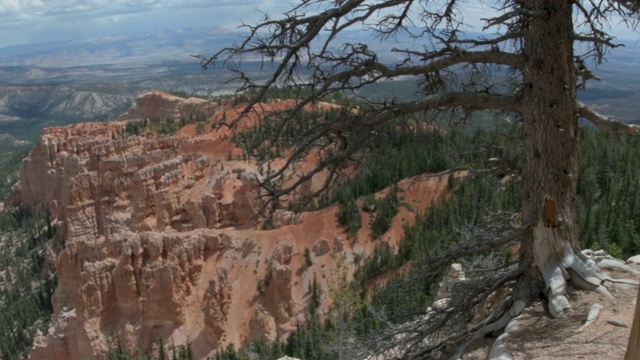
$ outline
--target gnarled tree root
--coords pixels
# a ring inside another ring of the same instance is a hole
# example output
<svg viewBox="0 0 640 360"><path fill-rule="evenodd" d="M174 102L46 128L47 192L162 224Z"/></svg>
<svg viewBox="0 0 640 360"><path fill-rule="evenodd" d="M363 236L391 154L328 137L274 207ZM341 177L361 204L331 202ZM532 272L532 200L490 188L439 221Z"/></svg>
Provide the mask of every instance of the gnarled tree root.
<svg viewBox="0 0 640 360"><path fill-rule="evenodd" d="M491 333L499 331L502 329L507 328L506 333L510 330L515 330L515 318L526 308L527 301L519 300L515 300L511 306L496 320L478 329L471 338L460 345L456 352L450 359L455 360L460 359L468 346L475 341ZM504 347L504 346L499 344L497 347L500 354L506 357L508 353ZM505 357L500 359L506 360L510 358Z"/></svg>
<svg viewBox="0 0 640 360"><path fill-rule="evenodd" d="M635 285L639 285L640 281L633 279L613 279L592 260L581 253L576 253L570 245L566 244L561 251L554 251L553 247L542 247L544 261L535 261L536 265L543 275L547 291L549 313L554 317L563 317L571 308L566 293L566 287L568 283L579 289L597 292L609 298L614 298L607 288L607 283L619 283ZM504 333L500 335L494 343L489 354L490 359L508 360L513 358L505 346L505 341L511 331L516 329L517 316L523 311L532 294L523 295L516 291L513 296L512 305L506 310L502 308L502 314L498 313L496 320L476 330L471 338L462 344L451 359L460 359L466 349L472 342L489 334L505 329ZM595 321L602 306L596 303L587 316L587 320L583 326L578 329L576 333L581 331ZM619 266L605 261L605 266L619 270L637 274L636 270L628 266ZM523 283L527 282L526 278Z"/></svg>
<svg viewBox="0 0 640 360"><path fill-rule="evenodd" d="M640 275L640 272L634 269L630 266L617 259L602 259L595 264L601 269L609 269L616 270L629 273L636 275Z"/></svg>
<svg viewBox="0 0 640 360"><path fill-rule="evenodd" d="M489 359L494 360L513 360L514 358L512 354L507 350L505 342L506 338L510 335L510 333L518 329L517 322L517 317L510 320L506 327L504 332L495 340L490 350Z"/></svg>
<svg viewBox="0 0 640 360"><path fill-rule="evenodd" d="M597 318L599 314L600 310L602 310L603 306L597 303L592 305L587 315L587 318L584 324L574 332L576 334L580 332L593 323Z"/></svg>
<svg viewBox="0 0 640 360"><path fill-rule="evenodd" d="M576 252L569 242L563 241L561 233L556 233L556 229L547 227L540 223L533 229L534 237L534 263L541 273L545 282L548 298L549 312L554 317L563 317L571 308L566 295L566 288L567 282L579 289L589 291L595 291L609 298L614 298L606 286L607 282L612 283L639 284L638 280L628 279L613 279L604 271L599 268L594 260L587 257L580 252Z"/></svg>

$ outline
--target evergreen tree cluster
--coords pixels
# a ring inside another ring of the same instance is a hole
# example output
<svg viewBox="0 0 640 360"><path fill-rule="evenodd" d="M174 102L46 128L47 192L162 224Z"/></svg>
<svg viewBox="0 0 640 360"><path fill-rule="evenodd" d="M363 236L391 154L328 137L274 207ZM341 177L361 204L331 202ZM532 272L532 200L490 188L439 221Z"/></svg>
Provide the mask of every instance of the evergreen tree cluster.
<svg viewBox="0 0 640 360"><path fill-rule="evenodd" d="M348 234L355 234L361 227L361 209L372 214L371 225L374 237L378 237L386 232L399 207L404 205L398 195L403 190L394 185L403 179L422 174L442 171L448 169L475 169L481 171L493 166L492 160L514 167L521 152L520 145L512 140L517 135L518 129L517 124L498 124L494 129L452 130L449 134L429 128L420 128L416 125L407 126L387 125L379 128L379 133L389 140L369 149L359 170L346 181L335 187L333 193L321 200L320 205L325 206L335 203L342 205L337 214L340 225L346 228ZM391 190L385 199L374 199L373 194L391 186ZM362 208L358 207L357 201L360 197L364 199ZM508 175L505 171L498 171L496 175L500 177ZM408 123L416 124L415 119Z"/></svg>
<svg viewBox="0 0 640 360"><path fill-rule="evenodd" d="M120 337L117 337L115 341L109 341L107 345L108 349L105 357L109 360L150 360L154 359L161 360L193 360L195 359L191 344L181 345L177 346L173 343L169 346L165 345L163 340L161 339L155 344L157 348L157 356L149 355L145 354L138 349L134 349L133 355L126 349Z"/></svg>
<svg viewBox="0 0 640 360"><path fill-rule="evenodd" d="M362 217L358 206L355 198L351 197L346 198L344 197L338 197L338 204L340 204L340 209L337 211L336 216L339 224L345 229L348 236L351 237L355 236L362 226Z"/></svg>
<svg viewBox="0 0 640 360"><path fill-rule="evenodd" d="M195 92L189 93L183 90L163 90L166 91L172 95L183 98L183 99L194 98L198 98L208 100L210 97L196 93Z"/></svg>
<svg viewBox="0 0 640 360"><path fill-rule="evenodd" d="M385 311L391 321L398 323L409 321L415 314L415 309L425 309L431 304L445 268L424 274L425 259L434 258L454 246L463 246L460 231L466 226L484 227L488 215L499 212L516 213L520 210L521 198L517 173L509 174L499 171L460 179L450 176L449 185L450 197L419 214L414 226L408 227L397 251L384 242L379 243L372 254L362 261L349 288L374 307ZM580 176L578 184L579 206L579 232L583 247L603 248L622 258L635 254L640 246L639 231L635 219L639 214L637 182L640 165L640 139L624 136L619 139L593 128L581 128L580 133ZM360 228L358 199L364 197L362 210L368 211L384 202L398 206L401 202L398 189L390 192L389 198L372 200L371 194L398 182L402 177L392 175L399 170L403 177L416 175L421 166L410 166L424 147L433 146L431 156L442 163L430 169L436 171L443 168L470 168L481 170L491 168L493 159L516 166L521 150L519 142L512 140L518 136L518 124L502 124L494 128L481 128L472 132L458 131L431 134L437 141L427 144L411 141L398 141L393 150L387 148L378 155L372 151L359 172L336 189L331 198L324 199L326 205L336 201L343 206L338 215L340 223L351 232ZM233 355L238 359L276 359L284 354L306 360L315 359L338 358L338 349L330 345L337 329L330 321L320 322L317 312L317 305L312 304L304 322L283 342L251 344ZM348 321L354 332L350 341L357 342L381 327L379 320L363 307ZM413 266L367 296L369 285L382 274L398 270L410 261ZM508 249L496 255L494 261L507 265L514 260L514 254ZM471 257L462 258L463 267L470 266L479 257L490 257L492 254L475 254ZM389 174L378 178L373 174Z"/></svg>
<svg viewBox="0 0 640 360"><path fill-rule="evenodd" d="M13 150L15 151L2 152L0 158L0 202L8 196L12 187L18 179L18 169L22 159L26 157L29 152L26 150Z"/></svg>
<svg viewBox="0 0 640 360"><path fill-rule="evenodd" d="M388 194L383 199L371 199L371 197L366 197L371 200L368 205L368 208L373 215L373 218L371 222L372 237L377 238L384 234L391 226L391 222L398 212L399 203L398 194L398 185L393 185Z"/></svg>
<svg viewBox="0 0 640 360"><path fill-rule="evenodd" d="M263 102L267 102L288 99L301 99L311 95L312 92L310 87L293 87L287 86L285 87L273 86L268 88L262 99ZM253 88L233 96L234 104L238 104L247 103L252 100L255 99L258 93L258 89ZM343 94L338 92L332 94L328 94L319 100L341 105L346 105L352 103L352 100Z"/></svg>
<svg viewBox="0 0 640 360"><path fill-rule="evenodd" d="M177 122L173 117L168 117L162 121L158 116L139 120L133 120L126 123L124 134L129 135L142 136L150 134L157 135L169 135L174 134L183 127L190 124L196 124L196 134L200 135L204 133L209 122L205 113L199 110L198 112L189 114L189 116L181 116Z"/></svg>
<svg viewBox="0 0 640 360"><path fill-rule="evenodd" d="M612 134L592 129L582 129L580 136L579 176L577 185L578 199L577 211L579 236L583 247L595 249L600 248L619 258L626 258L640 253L640 220L640 199L639 179L640 175L640 138L625 135L613 136Z"/></svg>
<svg viewBox="0 0 640 360"><path fill-rule="evenodd" d="M331 109L320 111L305 111L296 115L295 121L288 122L285 126L281 127L277 121L272 121L268 116L257 124L257 126L246 128L234 134L233 140L238 147L242 149L248 155L252 156L260 163L282 156L299 146L299 139L303 137L307 134L315 131L317 126L325 119L332 121L339 121L344 110ZM267 145L266 140L277 135L278 141L272 146ZM278 116L286 116L279 113Z"/></svg>
<svg viewBox="0 0 640 360"><path fill-rule="evenodd" d="M14 359L26 357L30 350L36 331L40 330L46 334L53 309L51 302L51 297L56 285L56 279L49 276L44 268L45 262L44 256L45 246L48 240L54 236L54 229L51 225L46 211L39 209L20 208L8 208L0 214L0 353L3 359Z"/></svg>

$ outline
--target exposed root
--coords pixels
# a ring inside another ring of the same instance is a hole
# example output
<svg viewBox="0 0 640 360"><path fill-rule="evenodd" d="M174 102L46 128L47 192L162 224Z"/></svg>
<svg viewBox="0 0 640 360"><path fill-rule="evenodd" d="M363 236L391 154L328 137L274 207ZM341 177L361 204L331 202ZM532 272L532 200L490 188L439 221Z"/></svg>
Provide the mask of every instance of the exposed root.
<svg viewBox="0 0 640 360"><path fill-rule="evenodd" d="M630 327L629 324L626 323L621 321L609 319L607 322L608 323L612 325L624 328L628 328Z"/></svg>
<svg viewBox="0 0 640 360"><path fill-rule="evenodd" d="M576 250L563 234L564 230L541 223L527 231L532 232L532 250L519 267L501 276L480 277L449 283L443 281L438 292L440 298L426 313L412 321L397 325L391 323L367 349L368 359L415 358L424 358L436 352L442 355L454 353L451 359L460 359L471 344L491 334L499 335L492 346L489 359L508 360L514 359L506 347L509 332L516 329L517 318L524 310L529 300L538 296L540 289L544 287L548 300L548 311L552 317L563 317L570 311L571 307L566 291L569 284L581 290L594 291L607 297L614 298L606 286L612 283L639 284L635 279L614 279L602 268L612 268L638 274L634 269L620 262L606 261L599 263L593 258ZM484 312L480 314L472 312L490 295L509 282L515 282L515 287L511 287L510 299L506 300L496 310L494 301L488 309L494 309L490 315ZM430 264L437 264L437 270L455 258L455 253L472 254L477 247L469 246L465 241L465 247L457 247ZM587 321L574 333L579 333L594 322L603 306L595 304L587 315ZM509 243L497 236L490 245L482 241L483 247L494 248ZM466 324L475 316L485 320L471 327ZM380 321L387 322L383 316Z"/></svg>
<svg viewBox="0 0 640 360"><path fill-rule="evenodd" d="M609 299L614 299L614 297L605 286L598 286L594 291L604 296Z"/></svg>
<svg viewBox="0 0 640 360"><path fill-rule="evenodd" d="M603 259L597 262L597 266L602 269L611 269L629 273L636 275L640 275L640 272L627 265L621 261L614 259Z"/></svg>
<svg viewBox="0 0 640 360"><path fill-rule="evenodd" d="M506 338L510 335L510 333L518 329L517 322L517 318L513 318L507 325L504 332L498 337L491 347L489 355L489 359L494 360L513 360L514 358L512 354L507 350L505 343Z"/></svg>
<svg viewBox="0 0 640 360"><path fill-rule="evenodd" d="M553 243L548 241L546 244L538 243L539 247L535 250L540 251L536 264L543 276L547 291L549 312L554 317L563 317L571 308L566 292L567 282L579 289L589 291L595 291L609 298L613 298L606 285L608 283L620 283L638 285L639 281L632 279L613 279L601 268L611 268L635 274L639 274L636 270L616 260L606 261L600 266L592 259L580 253L576 253L570 245L566 244L559 248L544 245ZM514 359L506 348L505 343L509 333L516 328L517 316L525 309L526 303L520 300L514 302L512 306L494 321L474 331L473 336L459 347L452 359L460 359L466 348L473 342L489 334L505 329L503 334L498 337L492 346L489 356L490 359L509 360ZM603 307L599 304L594 304L587 315L586 322L574 333L579 333L595 321ZM538 235L549 236L554 236L553 229L539 228Z"/></svg>
<svg viewBox="0 0 640 360"><path fill-rule="evenodd" d="M574 332L576 334L580 332L590 325L596 320L598 316L600 311L604 308L602 305L596 303L592 305L587 315L587 318L584 324L578 329Z"/></svg>
<svg viewBox="0 0 640 360"><path fill-rule="evenodd" d="M537 249L542 251L544 260L536 263L544 278L547 290L549 311L553 317L563 317L571 308L566 293L567 282L580 289L597 292L609 298L614 298L606 286L606 282L638 285L640 281L633 279L613 279L601 268L610 268L635 274L640 274L639 272L623 263L613 259L597 262L581 253L576 253L570 245L566 244L561 251L556 251L551 247L541 247ZM504 332L496 340L492 346L489 356L490 359L507 360L513 359L512 354L506 349L505 342L509 332L515 330L517 321L516 317L523 311L526 303L516 301L499 319L477 330L471 339L462 344L452 359L460 359L466 347L474 341L491 333L505 328ZM581 332L596 320L603 306L599 304L594 304L587 315L586 321L575 333ZM538 229L547 235L552 235L553 229Z"/></svg>
<svg viewBox="0 0 640 360"><path fill-rule="evenodd" d="M572 247L566 243L561 261L564 267L572 270L572 276L570 280L577 287L586 290L593 290L602 285L603 281L610 279L608 275L597 267L595 262L592 260L575 253ZM586 283L592 286L585 286L581 284Z"/></svg>
<svg viewBox="0 0 640 360"><path fill-rule="evenodd" d="M548 299L548 308L551 315L556 318L565 316L571 307L566 295L566 286L567 282L579 289L589 291L595 291L609 298L614 298L606 286L606 282L638 285L639 281L631 279L613 279L597 265L596 261L579 252L575 252L572 246L568 242L562 241L561 233L556 233L555 229L546 226L541 222L533 229L534 239L535 264L542 274L546 285ZM615 268L636 273L633 269L621 263L607 260L603 265L608 266L614 266Z"/></svg>
<svg viewBox="0 0 640 360"><path fill-rule="evenodd" d="M631 279L614 279L612 278L607 280L607 281L613 283L617 283L631 285L638 286L640 285L640 281L639 280Z"/></svg>
<svg viewBox="0 0 640 360"><path fill-rule="evenodd" d="M631 285L640 285L640 281L633 279L616 279L612 278L605 272L600 269L607 268L614 269L638 275L640 273L634 269L618 260L612 259L603 259L596 263L596 261L592 258L587 258L581 254L576 255L569 245L565 249L565 258L571 258L571 268L577 270L578 274L583 279L591 283L601 282L595 290L601 292L598 288L604 288L605 282L616 283L621 283ZM605 295L612 297L606 288Z"/></svg>
<svg viewBox="0 0 640 360"><path fill-rule="evenodd" d="M526 302L521 300L516 300L507 311L504 312L497 320L486 325L475 331L472 337L460 345L455 354L450 358L453 360L461 359L464 352L469 345L475 341L486 336L487 335L499 331L504 328L524 310L526 306Z"/></svg>
<svg viewBox="0 0 640 360"><path fill-rule="evenodd" d="M548 307L552 316L557 317L562 317L566 311L572 309L566 295L566 279L570 279L570 276L564 267L556 260L551 260L546 262L545 262L542 273L548 292Z"/></svg>

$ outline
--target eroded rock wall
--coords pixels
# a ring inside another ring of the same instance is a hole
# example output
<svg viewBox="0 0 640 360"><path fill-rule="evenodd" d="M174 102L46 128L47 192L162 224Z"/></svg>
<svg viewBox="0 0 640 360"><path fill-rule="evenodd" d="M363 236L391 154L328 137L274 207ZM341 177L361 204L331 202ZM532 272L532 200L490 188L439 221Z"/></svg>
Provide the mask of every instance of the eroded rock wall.
<svg viewBox="0 0 640 360"><path fill-rule="evenodd" d="M31 359L104 359L108 338L123 337L126 343L148 352L160 338L178 345L191 342L197 359L213 355L216 348L233 342L238 348L247 340L284 338L303 318L309 302L311 283L315 276L326 289L330 270L336 264L331 253L344 252L350 265L356 254L368 254L376 246L366 227L354 238L348 239L336 221L335 208L297 215L281 211L277 213L275 230L262 231L257 211L261 204L257 198L259 171L255 163L230 159L229 154L239 153L225 133L210 131L196 137L191 124L171 136L138 137L125 134L126 122L152 113L179 115L183 108L193 112L195 105L158 93L150 93L137 100L147 108L133 108L123 120L107 123L89 123L45 129L39 142L23 162L13 198L26 204L47 206L59 230L57 237L48 244L47 259L55 267L58 285L53 297L54 314L51 329L35 339ZM422 209L443 194L447 181L436 177L412 187L405 193L406 201L415 210ZM383 240L395 243L400 239L403 225L413 221L414 214L403 208ZM225 114L228 110L222 104L198 103L214 113ZM312 250L312 266L304 258L305 249ZM326 310L331 301L324 295L321 306Z"/></svg>

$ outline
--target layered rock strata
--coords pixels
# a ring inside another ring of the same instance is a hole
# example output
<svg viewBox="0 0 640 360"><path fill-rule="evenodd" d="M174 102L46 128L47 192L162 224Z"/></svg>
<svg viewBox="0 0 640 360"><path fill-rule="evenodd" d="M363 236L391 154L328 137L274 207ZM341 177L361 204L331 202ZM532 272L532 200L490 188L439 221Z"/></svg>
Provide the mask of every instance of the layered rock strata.
<svg viewBox="0 0 640 360"><path fill-rule="evenodd" d="M55 268L58 284L53 297L54 316L48 333L37 336L30 357L34 359L98 359L104 357L109 339L121 336L129 346L148 353L159 339L179 345L190 342L197 358L213 355L218 347L233 343L238 347L249 340L284 338L304 317L314 276L326 290L330 268L336 264L332 253L345 252L348 264L353 264L355 255L371 253L375 245L366 224L356 237L349 240L337 223L334 208L296 215L281 210L274 219L276 229L263 232L257 213L261 203L257 200L259 169L255 163L233 159L239 151L222 131L209 131L196 137L193 123L171 136L128 136L125 130L127 122L156 114L184 116L184 111L204 111L221 116L232 110L226 105L190 100L180 100L155 91L138 99L138 105L119 121L107 123L89 123L45 129L37 145L23 162L12 199L33 206L46 206L58 228L57 237L47 245L47 260ZM406 188L405 201L417 212L443 195L447 185L446 178L431 177ZM402 233L402 226L414 220L414 214L403 207L382 240L396 244ZM331 301L323 290L322 307L325 312ZM311 256L311 265L303 255L306 249Z"/></svg>

